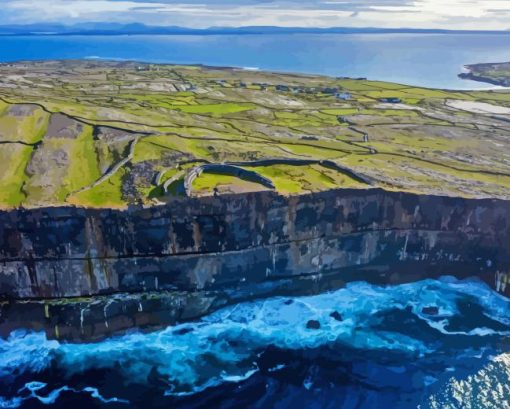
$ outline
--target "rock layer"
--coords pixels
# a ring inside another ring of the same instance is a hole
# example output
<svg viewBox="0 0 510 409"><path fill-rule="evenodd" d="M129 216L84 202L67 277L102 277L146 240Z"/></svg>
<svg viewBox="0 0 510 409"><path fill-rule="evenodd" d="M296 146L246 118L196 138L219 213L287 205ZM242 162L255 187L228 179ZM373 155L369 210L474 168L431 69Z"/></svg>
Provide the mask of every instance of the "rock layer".
<svg viewBox="0 0 510 409"><path fill-rule="evenodd" d="M99 210L75 208L53 208L0 212L0 292L3 299L1 333L19 325L50 329L53 335L73 338L92 338L131 327L156 326L197 317L229 303L281 294L295 295L312 293L340 287L347 281L360 280L389 284L449 274L461 277L477 276L495 287L495 277L510 271L510 201L454 198L384 191L380 189L354 190L345 189L283 198L272 191L216 197L177 199L163 206L122 210ZM84 310L99 306L103 314L84 314ZM70 297L93 297L86 300L55 300ZM123 297L108 294L130 294ZM145 302L149 294L152 303Z"/></svg>

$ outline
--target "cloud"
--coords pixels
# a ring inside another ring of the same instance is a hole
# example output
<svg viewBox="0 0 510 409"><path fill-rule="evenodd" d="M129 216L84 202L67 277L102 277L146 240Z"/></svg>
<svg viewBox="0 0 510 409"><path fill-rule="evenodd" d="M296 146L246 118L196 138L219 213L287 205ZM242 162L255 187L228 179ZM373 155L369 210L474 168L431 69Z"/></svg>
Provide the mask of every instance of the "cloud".
<svg viewBox="0 0 510 409"><path fill-rule="evenodd" d="M155 25L175 25L193 27L264 25L297 26L308 27L351 26L454 28L485 29L510 29L509 0L331 0L315 0L311 1L295 0L167 0L2 0L2 13L0 17L0 24L47 22L75 23L89 21L122 22L137 22Z"/></svg>

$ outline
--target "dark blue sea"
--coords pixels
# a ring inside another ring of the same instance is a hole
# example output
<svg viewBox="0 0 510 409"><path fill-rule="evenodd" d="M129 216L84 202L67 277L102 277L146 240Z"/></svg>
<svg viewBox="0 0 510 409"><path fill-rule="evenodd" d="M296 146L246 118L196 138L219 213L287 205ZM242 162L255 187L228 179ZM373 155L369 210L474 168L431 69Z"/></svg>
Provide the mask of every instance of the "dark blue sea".
<svg viewBox="0 0 510 409"><path fill-rule="evenodd" d="M444 278L384 288L360 282L334 292L300 298L276 298L241 304L221 310L196 322L183 324L148 334L136 332L90 344L69 344L47 339L43 333L14 332L8 339L0 340L0 408L7 408L296 408L371 408L375 409L432 408L502 409L510 406L510 301L494 292L481 282ZM309 329L308 320L317 320L319 324Z"/></svg>
<svg viewBox="0 0 510 409"><path fill-rule="evenodd" d="M263 70L323 74L334 76L364 77L421 86L454 89L487 88L491 85L458 79L457 75L462 72L464 64L510 61L510 32L506 34L290 34L266 35L213 35L201 36L179 35L147 36L74 36L0 37L0 61L32 59L90 58L133 60L167 63L184 63L257 68Z"/></svg>

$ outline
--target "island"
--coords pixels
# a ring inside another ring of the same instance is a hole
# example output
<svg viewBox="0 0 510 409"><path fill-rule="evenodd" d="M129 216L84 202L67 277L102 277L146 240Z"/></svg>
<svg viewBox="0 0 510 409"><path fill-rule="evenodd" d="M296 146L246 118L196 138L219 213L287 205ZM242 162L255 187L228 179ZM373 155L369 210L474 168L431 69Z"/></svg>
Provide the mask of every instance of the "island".
<svg viewBox="0 0 510 409"><path fill-rule="evenodd" d="M504 62L502 63L484 63L468 65L464 66L467 72L459 74L459 78L488 83L499 86L506 87L510 87L510 62Z"/></svg>
<svg viewBox="0 0 510 409"><path fill-rule="evenodd" d="M278 295L317 294L359 279L386 285L448 275L479 278L507 297L510 261L510 92L505 90L475 91L447 91L371 80L258 71L248 69L91 60L0 63L0 335L21 327L46 331L48 337L76 341L97 339L134 328L149 330L200 317L225 305Z"/></svg>

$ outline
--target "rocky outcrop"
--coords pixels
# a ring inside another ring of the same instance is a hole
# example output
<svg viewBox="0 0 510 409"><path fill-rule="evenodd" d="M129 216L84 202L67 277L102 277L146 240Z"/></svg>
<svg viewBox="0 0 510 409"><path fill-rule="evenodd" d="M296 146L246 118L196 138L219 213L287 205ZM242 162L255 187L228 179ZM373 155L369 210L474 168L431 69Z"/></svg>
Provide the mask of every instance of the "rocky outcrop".
<svg viewBox="0 0 510 409"><path fill-rule="evenodd" d="M462 79L470 80L487 83L498 86L506 87L510 87L510 78L493 78L470 72L466 73L462 73L458 74L458 77Z"/></svg>
<svg viewBox="0 0 510 409"><path fill-rule="evenodd" d="M463 67L468 71L458 75L459 78L471 80L488 83L495 85L506 87L510 87L510 62L505 62L503 63L486 63L466 65Z"/></svg>
<svg viewBox="0 0 510 409"><path fill-rule="evenodd" d="M452 198L383 191L379 189L357 190L345 189L285 198L270 191L227 196L177 199L161 207L100 210L73 208L54 208L0 212L0 292L3 299L0 332L5 332L19 322L22 326L45 327L54 337L66 334L73 339L95 337L134 326L154 326L197 317L229 303L281 294L292 295L318 292L339 287L348 281L361 280L382 283L396 283L449 274L461 277L477 276L496 287L495 276L510 272L510 201ZM83 313L88 305L105 307L108 303L106 318L98 313ZM78 299L61 301L70 297L88 297L88 302ZM144 305L141 300L149 295L152 302ZM39 313L27 314L20 312L31 308ZM51 305L51 314L43 309Z"/></svg>

